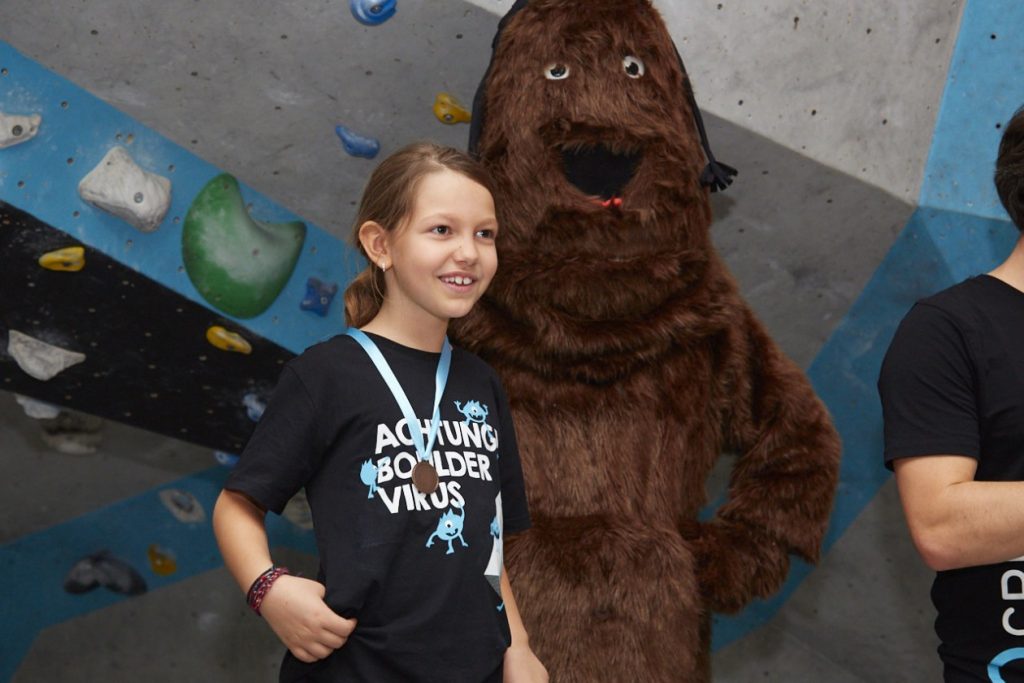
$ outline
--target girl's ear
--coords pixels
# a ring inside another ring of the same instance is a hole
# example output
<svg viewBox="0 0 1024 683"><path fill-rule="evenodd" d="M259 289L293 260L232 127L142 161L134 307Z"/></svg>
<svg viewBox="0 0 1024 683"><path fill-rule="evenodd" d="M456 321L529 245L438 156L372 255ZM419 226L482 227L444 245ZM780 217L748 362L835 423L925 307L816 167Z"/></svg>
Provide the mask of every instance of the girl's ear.
<svg viewBox="0 0 1024 683"><path fill-rule="evenodd" d="M373 221L367 221L360 226L358 233L359 240L371 264L385 269L390 263L388 232L384 227Z"/></svg>

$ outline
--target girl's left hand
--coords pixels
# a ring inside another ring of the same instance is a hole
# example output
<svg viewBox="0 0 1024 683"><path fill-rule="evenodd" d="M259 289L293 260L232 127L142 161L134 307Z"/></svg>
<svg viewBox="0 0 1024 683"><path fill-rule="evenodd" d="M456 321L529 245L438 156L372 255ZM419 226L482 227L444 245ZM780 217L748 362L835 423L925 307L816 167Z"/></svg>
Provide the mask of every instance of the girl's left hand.
<svg viewBox="0 0 1024 683"><path fill-rule="evenodd" d="M546 669L537 657L529 647L513 646L507 649L504 657L503 678L503 683L548 683L549 677Z"/></svg>

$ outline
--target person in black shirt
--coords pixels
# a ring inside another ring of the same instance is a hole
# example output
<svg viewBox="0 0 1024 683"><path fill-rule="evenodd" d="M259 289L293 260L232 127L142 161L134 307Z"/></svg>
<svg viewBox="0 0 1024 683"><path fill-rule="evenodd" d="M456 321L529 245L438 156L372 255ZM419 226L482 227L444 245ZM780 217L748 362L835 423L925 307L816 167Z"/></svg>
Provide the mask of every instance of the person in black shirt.
<svg viewBox="0 0 1024 683"><path fill-rule="evenodd" d="M287 364L261 419L224 487L214 511L214 528L225 562L256 611L262 615L287 648L279 679L288 682L445 683L544 683L548 674L531 650L503 565L503 537L530 527L514 429L506 396L494 371L474 355L447 344L447 321L467 314L495 274L497 221L487 173L463 152L422 142L400 150L379 165L367 185L355 225L356 243L371 265L345 291L347 333L311 347ZM295 576L272 564L263 520L267 510L278 512L303 487L310 503L320 563L317 581Z"/></svg>
<svg viewBox="0 0 1024 683"><path fill-rule="evenodd" d="M1006 260L988 274L976 276L917 303L903 319L887 352L878 383L883 408L886 464L894 473L913 542L927 564L937 572L932 591L945 681L1024 681L1024 399L1024 235ZM1024 230L1024 107L1011 118L1001 139L994 180L1001 200L1017 230Z"/></svg>

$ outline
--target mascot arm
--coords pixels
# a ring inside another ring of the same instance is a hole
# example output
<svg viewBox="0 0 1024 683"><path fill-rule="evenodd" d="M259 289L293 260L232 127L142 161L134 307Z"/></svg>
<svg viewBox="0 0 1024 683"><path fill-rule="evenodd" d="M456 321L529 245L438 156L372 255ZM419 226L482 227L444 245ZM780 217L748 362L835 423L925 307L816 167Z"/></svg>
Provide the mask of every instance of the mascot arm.
<svg viewBox="0 0 1024 683"><path fill-rule="evenodd" d="M696 545L700 585L711 609L722 612L736 612L752 599L767 597L779 588L788 574L790 553L815 563L827 525L838 480L840 442L827 411L802 372L780 352L750 310L742 311L743 324L732 329L726 366L732 369L731 395L722 397L726 407L723 426L728 447L739 455L731 473L728 499L710 522L701 525Z"/></svg>

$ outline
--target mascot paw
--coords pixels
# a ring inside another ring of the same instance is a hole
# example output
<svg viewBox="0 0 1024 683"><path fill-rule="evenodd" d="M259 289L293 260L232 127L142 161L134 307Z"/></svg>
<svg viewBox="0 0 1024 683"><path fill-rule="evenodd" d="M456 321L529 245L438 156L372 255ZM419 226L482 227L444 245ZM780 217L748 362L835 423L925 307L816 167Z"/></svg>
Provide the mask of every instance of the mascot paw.
<svg viewBox="0 0 1024 683"><path fill-rule="evenodd" d="M702 524L699 537L693 541L698 565L697 579L707 607L716 612L732 613L741 609L754 598L765 598L775 592L786 578L790 563L788 554L783 546L762 532L741 523L718 520L714 522Z"/></svg>

